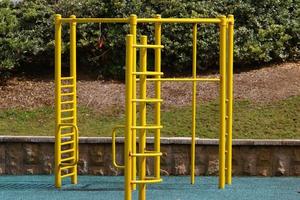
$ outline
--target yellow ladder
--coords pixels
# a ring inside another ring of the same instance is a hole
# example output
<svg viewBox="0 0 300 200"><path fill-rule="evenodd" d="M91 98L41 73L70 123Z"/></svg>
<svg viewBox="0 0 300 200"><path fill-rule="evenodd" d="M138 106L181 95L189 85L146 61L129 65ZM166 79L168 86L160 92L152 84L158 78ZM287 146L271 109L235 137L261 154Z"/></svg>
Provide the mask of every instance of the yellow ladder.
<svg viewBox="0 0 300 200"><path fill-rule="evenodd" d="M154 76L159 79L163 74L160 70L160 67L155 67L155 71L147 71L147 49L149 48L159 50L164 47L159 44L151 45L147 43L147 36L141 36L141 44L134 44L134 36L130 34L126 36L126 113L125 138L125 181L125 199L131 199L131 192L137 183L139 186L139 199L142 200L146 199L146 184L157 183L163 181L160 177L160 157L162 154L160 151L160 130L162 127L160 124L160 108L160 104L162 100L160 97L160 87L156 87L155 98L147 98L147 86L146 84L148 76ZM149 103L155 103L155 111L159 110L159 114L155 113L155 124L147 124L147 115L146 108ZM155 135L154 139L155 141L153 152L146 149L146 140L147 130L155 130ZM154 177L146 177L146 159L149 157L154 157L155 162ZM135 62L134 53L138 47L140 50L140 72L133 71ZM139 178L136 179L133 173L134 162L132 162L134 158L138 158L139 168ZM140 87L140 94L139 98L131 98L135 96L132 91L136 84L135 80L139 81ZM136 126L136 114L133 109L133 104L139 103L140 123ZM139 131L139 149L137 153L133 149L136 144L131 141L136 141L135 136L134 131ZM138 75L140 79L136 79ZM160 59L158 59L159 63Z"/></svg>
<svg viewBox="0 0 300 200"><path fill-rule="evenodd" d="M68 76L62 77L61 68L61 40L57 39L56 41L55 64L55 101L56 114L55 135L55 185L58 189L61 187L63 178L70 177L73 184L77 184L77 174L78 152L78 139L77 116L76 84L76 22L70 22L70 75ZM61 38L61 21L56 18L56 29L55 38ZM75 19L75 15L70 17ZM60 19L60 16L56 17Z"/></svg>
<svg viewBox="0 0 300 200"><path fill-rule="evenodd" d="M147 77L152 76L158 79L163 75L160 66L156 66L154 71L147 71L147 48L156 49L155 60L160 64L160 49L164 47L158 44L154 45L147 44L147 36L141 36L141 44L134 44L133 35L129 34L126 38L126 116L126 125L124 126L120 125L115 127L112 132L112 162L114 166L125 170L125 199L131 199L132 196L131 191L135 189L135 185L139 184L139 200L146 200L146 184L158 183L162 181L160 177L160 157L162 154L160 151L160 131L163 127L160 123L160 104L162 100L160 97L160 84L156 84L155 98L147 98ZM116 161L116 129L125 129L125 165L119 165ZM147 124L147 104L151 103L155 104L155 115L154 124ZM147 150L146 141L147 130L154 130L154 150L151 151ZM154 158L154 176L146 176L146 162L149 157ZM133 71L133 68L135 60L134 52L138 47L140 50L140 71ZM138 131L139 135L139 149L137 153L134 149L135 144L131 141L136 141L134 131ZM139 98L134 98L133 92L135 87L136 81L139 82L140 87L139 94L140 92ZM136 164L133 159L138 159L139 173L138 179L135 177L133 168ZM136 125L136 113L133 104L139 104L139 125Z"/></svg>
<svg viewBox="0 0 300 200"><path fill-rule="evenodd" d="M153 157L158 160L162 154L159 148L154 147L154 150L152 151L147 150L146 141L147 130L154 130L156 134L156 132L162 128L160 121L153 124L147 124L147 104L152 103L156 105L161 103L162 99L156 94L154 98L147 98L147 76L160 76L164 74L160 71L147 71L147 48L158 49L164 48L162 45L151 45L147 44L147 36L141 36L141 40L140 45L133 45L133 48L140 48L140 72L132 72L132 76L137 76L140 78L138 79L140 87L139 94L139 99L132 99L132 103L133 102L139 103L139 115L140 113L139 121L140 119L139 125L133 124L132 129L139 131L139 149L137 153L131 153L129 156L138 158L139 168L139 179L132 179L130 184L139 184L139 200L146 200L146 184L155 183L161 182L163 180L160 177L160 167L154 170L156 174L152 177L147 177L146 175L147 157ZM155 138L160 141L160 135L156 135Z"/></svg>

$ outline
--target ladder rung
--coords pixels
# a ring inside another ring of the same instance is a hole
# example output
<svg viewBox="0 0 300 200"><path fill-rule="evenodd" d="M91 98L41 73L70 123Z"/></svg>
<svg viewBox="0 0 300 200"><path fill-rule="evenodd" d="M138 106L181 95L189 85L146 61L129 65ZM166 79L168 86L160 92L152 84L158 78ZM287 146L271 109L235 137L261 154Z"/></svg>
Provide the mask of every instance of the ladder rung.
<svg viewBox="0 0 300 200"><path fill-rule="evenodd" d="M75 78L72 76L70 77L61 77L61 80L71 80Z"/></svg>
<svg viewBox="0 0 300 200"><path fill-rule="evenodd" d="M60 103L63 104L71 104L72 103L73 105L74 101L64 101Z"/></svg>
<svg viewBox="0 0 300 200"><path fill-rule="evenodd" d="M70 132L72 133L67 133L61 134L61 137L65 137L74 136L74 132Z"/></svg>
<svg viewBox="0 0 300 200"><path fill-rule="evenodd" d="M160 129L164 127L162 126L151 125L148 125L144 126L133 126L130 128L135 129Z"/></svg>
<svg viewBox="0 0 300 200"><path fill-rule="evenodd" d="M74 149L68 149L66 150L62 150L61 153L62 154L73 152L74 152Z"/></svg>
<svg viewBox="0 0 300 200"><path fill-rule="evenodd" d="M70 169L75 167L73 166L64 166L60 167L61 170L65 170Z"/></svg>
<svg viewBox="0 0 300 200"><path fill-rule="evenodd" d="M63 178L75 175L74 171L73 173L69 173L61 176L61 178Z"/></svg>
<svg viewBox="0 0 300 200"><path fill-rule="evenodd" d="M132 102L150 102L148 103L153 102L161 102L164 100L160 99L132 99Z"/></svg>
<svg viewBox="0 0 300 200"><path fill-rule="evenodd" d="M74 142L74 140L69 141L63 142L62 141L61 146L71 144L75 143Z"/></svg>
<svg viewBox="0 0 300 200"><path fill-rule="evenodd" d="M143 45L137 44L132 46L135 48L154 48L152 49L160 48L164 48L164 46L162 45L149 45L151 44Z"/></svg>
<svg viewBox="0 0 300 200"><path fill-rule="evenodd" d="M162 156L162 153L160 152L152 152L148 153L131 153L130 156L135 157L155 157Z"/></svg>
<svg viewBox="0 0 300 200"><path fill-rule="evenodd" d="M61 96L71 96L76 94L73 92L71 93L62 93Z"/></svg>
<svg viewBox="0 0 300 200"><path fill-rule="evenodd" d="M68 129L73 127L74 126L68 125L61 125L61 129Z"/></svg>
<svg viewBox="0 0 300 200"><path fill-rule="evenodd" d="M146 180L132 180L131 183L136 184L146 184L157 183L162 182L162 179L150 179Z"/></svg>
<svg viewBox="0 0 300 200"><path fill-rule="evenodd" d="M61 110L61 113L66 112L71 112L72 111L73 113L74 109L74 108L70 109L67 109Z"/></svg>
<svg viewBox="0 0 300 200"><path fill-rule="evenodd" d="M70 88L75 86L72 84L70 85L62 85L61 88Z"/></svg>
<svg viewBox="0 0 300 200"><path fill-rule="evenodd" d="M61 118L61 120L66 121L67 120L71 120L75 118L73 117L64 117L66 118Z"/></svg>
<svg viewBox="0 0 300 200"><path fill-rule="evenodd" d="M69 157L61 159L61 163L68 161L74 160L75 159L73 155L72 157Z"/></svg>
<svg viewBox="0 0 300 200"><path fill-rule="evenodd" d="M163 75L163 72L158 72L149 71L145 72L134 72L131 74L136 75L151 75L149 76L154 75Z"/></svg>

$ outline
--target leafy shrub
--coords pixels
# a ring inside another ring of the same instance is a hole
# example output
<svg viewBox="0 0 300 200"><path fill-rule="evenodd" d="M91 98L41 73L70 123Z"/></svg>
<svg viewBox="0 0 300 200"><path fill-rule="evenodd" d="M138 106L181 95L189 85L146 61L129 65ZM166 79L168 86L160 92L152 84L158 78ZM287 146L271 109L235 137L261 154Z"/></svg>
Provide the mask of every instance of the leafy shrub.
<svg viewBox="0 0 300 200"><path fill-rule="evenodd" d="M22 71L30 66L33 71L48 69L53 69L54 35L54 14L59 13L66 17L73 14L79 17L128 17L132 12L141 17L151 17L157 13L165 17L214 17L224 14L235 14L235 65L241 68L248 65L259 65L274 62L299 59L300 55L300 5L299 0L266 0L262 1L248 0L222 0L218 1L190 0L152 0L148 1L96 0L24 0L14 5L8 0L2 0L0 4L0 72L15 69ZM129 25L115 24L89 24L78 24L77 34L78 68L86 71L90 70L105 78L122 78L124 73L124 58L125 54L124 37L129 29ZM163 35L162 40L165 47L162 53L162 65L165 70L174 73L190 72L191 67L192 37L192 24L164 24L162 28ZM214 25L198 25L198 69L205 69L209 67L216 67L218 63L218 28ZM63 66L68 66L68 44L69 38L67 24L63 28L63 59ZM138 24L138 33L148 35L149 42L153 42L153 24ZM153 57L150 50L150 68Z"/></svg>

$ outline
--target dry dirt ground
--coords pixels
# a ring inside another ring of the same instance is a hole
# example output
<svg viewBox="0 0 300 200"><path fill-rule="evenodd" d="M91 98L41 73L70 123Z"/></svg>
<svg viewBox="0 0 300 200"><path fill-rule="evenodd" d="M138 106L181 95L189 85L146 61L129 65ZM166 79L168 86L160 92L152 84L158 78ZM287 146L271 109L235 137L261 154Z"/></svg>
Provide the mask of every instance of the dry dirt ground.
<svg viewBox="0 0 300 200"><path fill-rule="evenodd" d="M235 99L249 100L255 102L261 102L261 103L279 100L296 95L300 95L300 62L294 63L287 63L236 74L234 76L234 93ZM54 105L54 81L43 81L14 78L8 81L7 86L0 86L0 108L11 108L15 107L28 108L33 108L48 105ZM106 111L112 109L123 109L125 98L125 86L123 83L98 81L84 81L78 80L78 101L80 105L90 107L99 111ZM163 105L167 107L173 105L189 105L191 101L192 83L187 83L164 82L162 86ZM218 96L218 84L214 83L208 83L200 82L197 88L198 92L197 96L199 100L207 101L216 99ZM147 91L153 91L153 85L149 85ZM153 92L149 92L149 96L153 95ZM211 75L210 77L218 76Z"/></svg>

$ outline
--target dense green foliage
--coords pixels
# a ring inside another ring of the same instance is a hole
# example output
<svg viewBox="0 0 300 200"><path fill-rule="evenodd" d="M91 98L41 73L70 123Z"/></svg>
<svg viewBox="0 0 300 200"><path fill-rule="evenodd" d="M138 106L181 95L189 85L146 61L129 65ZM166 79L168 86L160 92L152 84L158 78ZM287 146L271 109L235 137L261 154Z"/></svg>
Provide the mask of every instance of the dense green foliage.
<svg viewBox="0 0 300 200"><path fill-rule="evenodd" d="M224 14L234 14L236 19L235 28L235 65L241 67L280 61L300 59L300 0L265 0L261 1L249 0L222 0L218 1L190 0L159 0L139 1L105 0L25 0L15 5L8 0L1 0L0 5L0 72L15 69L22 70L26 67L30 67L34 71L53 68L54 36L54 13L59 13L66 17L74 14L78 17L126 17L133 13L141 17L151 17L155 14L160 14L164 17L214 17ZM77 31L78 45L78 58L79 68L91 70L100 76L107 78L119 78L123 76L124 62L124 37L128 30L128 25L110 24L80 24ZM163 51L163 67L170 72L190 72L192 47L191 36L191 25L173 24L164 24L163 29L163 43L166 47ZM199 25L198 45L199 57L198 65L200 69L216 66L218 62L218 28L214 25ZM64 26L63 38L64 66L68 65L68 27ZM148 35L149 41L153 42L153 26L148 24L139 24L139 33ZM151 62L151 54L149 57Z"/></svg>

